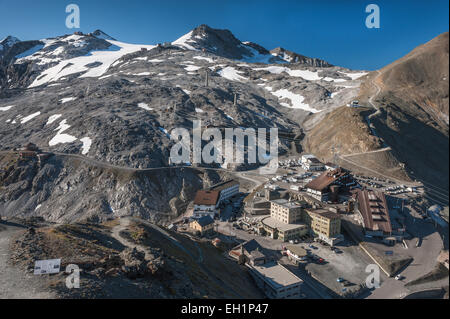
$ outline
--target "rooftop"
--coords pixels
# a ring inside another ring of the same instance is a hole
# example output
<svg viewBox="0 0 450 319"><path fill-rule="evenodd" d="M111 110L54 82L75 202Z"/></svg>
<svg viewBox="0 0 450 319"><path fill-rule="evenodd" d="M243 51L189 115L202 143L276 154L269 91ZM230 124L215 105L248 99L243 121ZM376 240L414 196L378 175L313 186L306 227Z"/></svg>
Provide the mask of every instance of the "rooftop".
<svg viewBox="0 0 450 319"><path fill-rule="evenodd" d="M223 190L231 187L235 185L239 185L240 184L236 181L234 180L230 180L228 181L224 181L226 182L219 183L210 187L210 189L215 191L219 191L219 192Z"/></svg>
<svg viewBox="0 0 450 319"><path fill-rule="evenodd" d="M218 201L219 197L219 191L212 191L198 190L194 200L194 204L199 205L216 205Z"/></svg>
<svg viewBox="0 0 450 319"><path fill-rule="evenodd" d="M262 248L258 242L254 239L252 239L242 244L245 251L246 249L247 253L251 253L254 251L261 250Z"/></svg>
<svg viewBox="0 0 450 319"><path fill-rule="evenodd" d="M313 210L307 210L308 213L313 214L319 215L326 218L331 219L338 219L340 218L339 215L328 210L324 209L317 209Z"/></svg>
<svg viewBox="0 0 450 319"><path fill-rule="evenodd" d="M241 253L241 247L243 247L244 251L248 254L253 255L251 254L255 251L259 251L260 252L262 251L262 247L260 245L255 239L252 239L248 241L241 244L240 244L232 249L231 253L232 253L237 256L239 256Z"/></svg>
<svg viewBox="0 0 450 319"><path fill-rule="evenodd" d="M387 203L385 198L384 193L375 191L362 190L358 190L357 194L358 208L362 216L364 222L365 228L375 231L381 230L385 233L391 233L392 229Z"/></svg>
<svg viewBox="0 0 450 319"><path fill-rule="evenodd" d="M214 222L213 218L209 215L206 215L194 220L197 221L199 225L203 227L214 223Z"/></svg>
<svg viewBox="0 0 450 319"><path fill-rule="evenodd" d="M260 258L264 258L265 256L261 251L257 249L257 250L252 251L250 254L252 258L256 259Z"/></svg>
<svg viewBox="0 0 450 319"><path fill-rule="evenodd" d="M270 227L274 229L275 228L279 230L280 231L287 231L299 228L304 228L308 227L304 224L289 224L279 221L272 217L266 217L268 218L264 218L261 222L265 225Z"/></svg>
<svg viewBox="0 0 450 319"><path fill-rule="evenodd" d="M342 177L347 175L348 173L347 171L341 168L338 168L333 170L324 172L321 175L314 179L305 186L307 188L319 191L323 191L324 190L337 180Z"/></svg>
<svg viewBox="0 0 450 319"><path fill-rule="evenodd" d="M290 209L295 208L303 207L302 206L299 202L295 201L289 201L286 199L285 199L281 198L283 199L278 199L270 201L274 203Z"/></svg>
<svg viewBox="0 0 450 319"><path fill-rule="evenodd" d="M271 262L263 265L248 266L254 269L258 272L264 277L268 284L272 286L273 288L277 289L295 284L303 282L302 280L296 276L291 272L287 269L281 265L275 262Z"/></svg>
<svg viewBox="0 0 450 319"><path fill-rule="evenodd" d="M317 158L313 157L314 158L308 158L308 160L310 163L321 164L321 163Z"/></svg>
<svg viewBox="0 0 450 319"><path fill-rule="evenodd" d="M292 253L298 256L298 257L302 257L307 256L307 252L304 248L298 247L300 246L288 245L290 246L286 246L286 249L290 251Z"/></svg>

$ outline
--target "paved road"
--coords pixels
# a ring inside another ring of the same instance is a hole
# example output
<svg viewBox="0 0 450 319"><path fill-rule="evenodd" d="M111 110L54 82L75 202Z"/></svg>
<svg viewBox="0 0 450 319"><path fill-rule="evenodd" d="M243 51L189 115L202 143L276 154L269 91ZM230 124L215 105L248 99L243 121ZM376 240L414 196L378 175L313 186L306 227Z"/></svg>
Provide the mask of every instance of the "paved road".
<svg viewBox="0 0 450 319"><path fill-rule="evenodd" d="M398 281L393 278L389 278L383 273L381 278L382 282L381 287L373 291L369 299L380 298L394 299L395 298L402 298L411 293L432 288L439 288L448 284L448 278L443 280L407 287L403 285L418 278L432 271L437 263L437 257L443 247L443 242L439 233L432 224L422 219L416 212L412 211L411 214L406 214L406 225L408 232L413 234L415 238L408 241L408 248L401 252L414 258L413 262L400 273L406 278L402 281ZM422 238L422 244L418 247L414 246L418 238Z"/></svg>
<svg viewBox="0 0 450 319"><path fill-rule="evenodd" d="M342 157L347 157L359 155L363 155L368 154L381 152L390 151L392 150L391 147L386 147L384 148L375 150L366 152L362 152L349 154L342 155Z"/></svg>
<svg viewBox="0 0 450 319"><path fill-rule="evenodd" d="M298 267L287 261L282 259L280 262L283 265L289 270L301 279L303 280L304 284L301 289L302 294L306 295L306 299L333 299L328 293L326 288L322 287L320 283L319 283L309 275L305 271Z"/></svg>
<svg viewBox="0 0 450 319"><path fill-rule="evenodd" d="M9 245L12 237L24 230L21 227L10 225L0 222L0 299L44 299L57 298L54 294L42 288L37 277L13 266L9 263L10 257Z"/></svg>

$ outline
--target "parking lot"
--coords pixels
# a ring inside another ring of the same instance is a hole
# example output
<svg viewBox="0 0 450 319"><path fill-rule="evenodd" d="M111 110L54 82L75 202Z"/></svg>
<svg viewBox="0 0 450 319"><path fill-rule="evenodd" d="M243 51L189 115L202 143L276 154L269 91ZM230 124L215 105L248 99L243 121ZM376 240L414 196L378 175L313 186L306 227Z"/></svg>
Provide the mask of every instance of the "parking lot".
<svg viewBox="0 0 450 319"><path fill-rule="evenodd" d="M267 256L290 264L297 274L306 282L313 278L310 288L323 297L322 293L327 294L320 286L329 288L328 295L332 294L330 290L339 295L345 295L360 290L361 286L365 285L366 279L370 273L366 273L366 267L375 263L362 249L348 238L343 242L336 245L337 252L327 245L313 241L312 238L304 238L290 243L261 236L256 233L258 221L268 216L254 215L256 216L230 214L235 218L228 218L230 209L226 207L218 227L219 231L234 238L239 242L256 239L264 249ZM389 193L389 207L399 210L410 201L402 201L402 199L410 199L421 195L421 189L402 185L385 179L356 175L355 178L360 185L369 189L373 189ZM278 169L276 174L270 176L265 188L278 188L289 190L301 191L302 186L323 172L306 172L302 167L285 167ZM282 257L281 250L288 245L294 245L306 249L308 253L307 261L302 261L300 267L286 256ZM394 247L387 247L383 245L378 245L384 255L385 250L392 251L393 257L401 257L406 251L415 257L421 254L415 251L423 251L414 247L418 239L414 237L414 242L408 241L410 249L405 249L400 243ZM422 259L420 264L414 264L415 268L422 268L421 264L426 265L430 263ZM346 210L346 204L333 205L342 211ZM382 272L382 285L387 280ZM416 219L408 222L410 224L418 221ZM299 186L299 190L294 189L295 184ZM314 278L320 284L314 285ZM391 279L394 283L398 283L395 279ZM411 276L408 272L407 278Z"/></svg>
<svg viewBox="0 0 450 319"><path fill-rule="evenodd" d="M382 191L389 195L394 195L401 199L406 199L420 197L423 193L423 187L418 183L414 186L400 184L394 181L388 179L370 176L358 175L353 175L356 183L356 185L351 187L351 189L364 187L368 189L372 189ZM313 179L323 173L323 171L307 171L299 166L294 166L290 167L283 167L278 169L277 173L270 176L270 178L265 187L276 189L280 189L301 191L303 187Z"/></svg>
<svg viewBox="0 0 450 319"><path fill-rule="evenodd" d="M322 283L335 292L341 294L346 291L358 288L358 285L364 283L368 274L365 271L367 265L374 263L360 248L353 243L346 240L336 246L339 249L340 253L331 250L329 246L325 246L321 244L315 243L312 245L317 249L312 249L312 253L323 259L324 263L310 262L305 265L305 269L314 277L319 279ZM339 283L337 278L341 278L351 284L345 288L343 283ZM300 245L300 246L309 247L306 245Z"/></svg>

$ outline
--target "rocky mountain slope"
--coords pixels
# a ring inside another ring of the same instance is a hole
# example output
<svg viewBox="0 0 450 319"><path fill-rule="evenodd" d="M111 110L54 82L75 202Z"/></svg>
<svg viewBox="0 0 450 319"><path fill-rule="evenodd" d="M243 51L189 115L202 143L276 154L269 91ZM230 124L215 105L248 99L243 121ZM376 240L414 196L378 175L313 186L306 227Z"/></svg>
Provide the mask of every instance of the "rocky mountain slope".
<svg viewBox="0 0 450 319"><path fill-rule="evenodd" d="M28 274L32 273L35 261L54 256L61 258L61 272L50 277L36 276L28 284L33 284L33 290L50 294L54 298L147 298L167 299L176 298L198 299L225 298L264 298L254 283L246 269L235 262L223 257L223 253L229 247L225 244L217 248L212 245L210 240L194 240L182 234L174 233L139 219L122 218L104 223L78 223L59 225L44 225L38 222L27 230L16 230L10 242L10 258L14 267L24 271ZM66 287L66 265L75 264L80 268L80 289L70 289ZM5 297L15 296L24 290L22 278L0 278L7 280L10 285L5 287ZM32 299L40 295L30 293ZM4 234L0 228L0 235Z"/></svg>
<svg viewBox="0 0 450 319"><path fill-rule="evenodd" d="M387 145L391 146L396 157L407 166L407 170L411 177L424 181L430 193L437 200L444 203L448 203L448 196L440 194L449 189L449 124L448 120L449 108L449 40L447 32L420 46L404 57L380 70L379 75L374 74L368 81L375 81L380 89L377 100L381 107L379 115L373 117L372 121L379 135ZM361 95L367 94L367 85L363 85Z"/></svg>
<svg viewBox="0 0 450 319"><path fill-rule="evenodd" d="M292 63L298 63L305 64L318 67L332 67L332 65L326 61L317 58L313 58L307 57L289 50L287 50L281 47L279 47L270 51L271 54L278 57L287 62Z"/></svg>
<svg viewBox="0 0 450 319"><path fill-rule="evenodd" d="M404 57L385 67L380 70L380 75L376 80L379 84L381 88L380 97L384 97L392 99L401 99L404 103L405 112L411 113L422 121L427 122L431 125L444 132L448 131L449 113L449 33L447 32L418 47ZM365 93L365 85L362 92ZM428 115L420 114L422 112Z"/></svg>
<svg viewBox="0 0 450 319"><path fill-rule="evenodd" d="M384 170L388 167L405 167L404 172L412 179L423 181L430 198L442 204L448 204L449 137L448 133L449 95L448 79L449 65L448 32L420 46L404 57L381 69L370 73L361 86L359 97L360 102L365 108L353 108L343 107L335 110L308 132L304 147L329 159L332 155L331 148L339 145L340 154L348 154L372 151L389 147L387 151L390 155L379 159L376 170ZM398 163L393 165L393 160ZM380 153L374 153L376 157Z"/></svg>
<svg viewBox="0 0 450 319"><path fill-rule="evenodd" d="M303 136L303 122L313 114L324 114L349 101L356 95L365 72L348 70L314 58L286 58L299 55L285 51L283 56L279 50L271 52L254 43L239 41L229 30L220 30L201 25L175 41L162 44L146 45L127 44L116 40L99 30L86 34L79 33L48 39L18 42L6 46L0 58L0 150L11 150L32 141L42 150L60 153L45 165L11 159L8 153L2 154L2 163L10 163L2 169L0 200L1 215L43 215L54 220L62 219L75 220L97 215L105 217L109 205L113 215L137 214L141 216L178 214L178 210L166 204L180 201L181 181L195 188L203 182L186 171L179 172L180 180L160 179L170 190L149 187L145 190L121 184L122 195L117 195L108 178L103 181L89 177L90 165L104 171L99 162L134 170L168 166L170 150L174 142L169 135L173 128L182 127L191 131L193 120L201 120L203 127L262 128L278 127L280 134L280 154L300 151L294 146ZM98 161L73 166L73 161L68 161L63 154L72 154ZM39 181L47 191L31 187L41 173L46 177ZM154 201L147 199L147 204L141 204L151 188ZM93 185L99 195L95 197L86 185ZM192 200L190 191L182 202ZM130 201L134 201L133 209L127 210ZM64 206L60 204L64 197L69 198ZM48 207L45 213L35 208ZM66 186L79 184L79 189ZM124 200L114 204L119 196ZM235 93L238 101L234 105ZM47 168L50 164L57 168ZM206 73L209 79L206 86Z"/></svg>

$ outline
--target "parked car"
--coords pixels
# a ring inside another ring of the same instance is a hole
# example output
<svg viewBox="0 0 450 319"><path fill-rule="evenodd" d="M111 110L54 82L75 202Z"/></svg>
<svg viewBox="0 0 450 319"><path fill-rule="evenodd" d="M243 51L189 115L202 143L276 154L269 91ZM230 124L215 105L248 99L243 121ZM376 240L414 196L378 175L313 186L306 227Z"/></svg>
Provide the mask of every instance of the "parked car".
<svg viewBox="0 0 450 319"><path fill-rule="evenodd" d="M343 286L346 287L354 285L350 282L351 281L346 280L343 282Z"/></svg>
<svg viewBox="0 0 450 319"><path fill-rule="evenodd" d="M405 278L401 275L397 275L396 277L395 275L395 280L401 280Z"/></svg>
<svg viewBox="0 0 450 319"><path fill-rule="evenodd" d="M341 283L342 282L346 279L343 279L345 278L339 277L337 278L337 282Z"/></svg>

